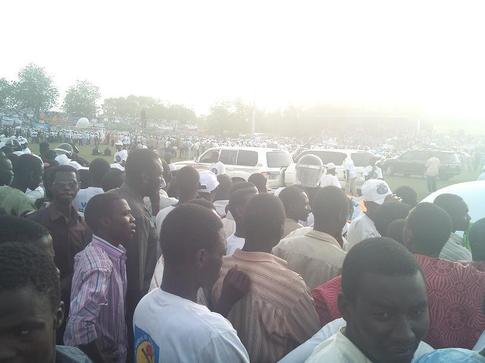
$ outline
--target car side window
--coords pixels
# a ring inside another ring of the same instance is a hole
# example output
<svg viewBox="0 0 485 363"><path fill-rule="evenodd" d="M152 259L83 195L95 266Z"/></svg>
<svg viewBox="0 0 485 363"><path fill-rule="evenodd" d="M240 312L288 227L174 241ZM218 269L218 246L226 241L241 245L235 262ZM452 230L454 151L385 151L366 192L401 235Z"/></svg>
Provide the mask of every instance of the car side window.
<svg viewBox="0 0 485 363"><path fill-rule="evenodd" d="M237 165L242 166L256 166L258 162L258 153L254 151L244 150L239 150L239 152L237 158Z"/></svg>
<svg viewBox="0 0 485 363"><path fill-rule="evenodd" d="M215 163L218 161L219 155L219 150L209 150L200 157L199 162L202 163Z"/></svg>
<svg viewBox="0 0 485 363"><path fill-rule="evenodd" d="M222 149L220 154L219 161L226 165L234 165L236 164L237 150L228 150Z"/></svg>

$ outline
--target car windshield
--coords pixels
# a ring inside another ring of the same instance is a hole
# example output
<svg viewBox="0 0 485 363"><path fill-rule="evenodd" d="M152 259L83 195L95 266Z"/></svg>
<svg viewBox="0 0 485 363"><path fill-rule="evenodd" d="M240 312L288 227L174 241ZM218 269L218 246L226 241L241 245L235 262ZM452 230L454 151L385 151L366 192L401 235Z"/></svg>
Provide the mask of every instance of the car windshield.
<svg viewBox="0 0 485 363"><path fill-rule="evenodd" d="M268 167L273 168L280 168L289 166L290 162L290 158L288 153L281 151L273 151L271 152L267 152L266 154Z"/></svg>
<svg viewBox="0 0 485 363"><path fill-rule="evenodd" d="M356 167L364 167L370 165L370 161L375 157L370 153L366 152L356 152L351 154L351 158L354 163L355 168Z"/></svg>
<svg viewBox="0 0 485 363"><path fill-rule="evenodd" d="M459 163L458 155L456 153L446 152L437 152L436 155L440 160L443 163Z"/></svg>
<svg viewBox="0 0 485 363"><path fill-rule="evenodd" d="M323 164L333 163L336 165L342 165L343 161L345 160L347 156L345 153L333 151L313 150L308 150L303 152L299 155L298 159L305 155L312 154L317 156L321 159Z"/></svg>

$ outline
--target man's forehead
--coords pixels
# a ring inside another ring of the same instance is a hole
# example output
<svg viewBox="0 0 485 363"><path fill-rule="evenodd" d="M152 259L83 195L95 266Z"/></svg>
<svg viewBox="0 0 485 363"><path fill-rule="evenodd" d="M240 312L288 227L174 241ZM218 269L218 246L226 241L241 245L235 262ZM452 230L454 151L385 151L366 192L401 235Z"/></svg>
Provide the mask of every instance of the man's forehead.
<svg viewBox="0 0 485 363"><path fill-rule="evenodd" d="M76 173L73 171L59 171L61 172L56 172L54 181L55 180L68 180L77 179Z"/></svg>

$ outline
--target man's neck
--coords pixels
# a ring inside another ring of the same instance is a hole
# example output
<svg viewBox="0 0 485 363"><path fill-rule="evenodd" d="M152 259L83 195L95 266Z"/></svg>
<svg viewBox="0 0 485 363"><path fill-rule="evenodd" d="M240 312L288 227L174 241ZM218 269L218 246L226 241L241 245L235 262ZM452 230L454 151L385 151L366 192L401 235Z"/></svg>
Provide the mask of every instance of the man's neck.
<svg viewBox="0 0 485 363"><path fill-rule="evenodd" d="M160 286L163 291L173 294L192 301L197 303L197 292L200 286L196 284L195 280L186 275L181 274L179 271L172 271L165 265L161 286Z"/></svg>
<svg viewBox="0 0 485 363"><path fill-rule="evenodd" d="M96 234L95 235L99 237L110 244L116 247L120 245L120 243L116 241L111 237L110 233L108 233L104 231L98 231L94 233Z"/></svg>
<svg viewBox="0 0 485 363"><path fill-rule="evenodd" d="M71 202L67 203L56 201L54 199L53 204L57 210L59 210L65 217L70 218L72 209Z"/></svg>
<svg viewBox="0 0 485 363"><path fill-rule="evenodd" d="M181 204L186 203L195 199L196 199L197 196L196 193L194 194L181 194L179 198L179 203Z"/></svg>
<svg viewBox="0 0 485 363"><path fill-rule="evenodd" d="M409 246L410 251L414 254L424 255L425 256L433 258L439 258L440 253L434 253L427 251L424 250L420 248L413 243L411 242Z"/></svg>
<svg viewBox="0 0 485 363"><path fill-rule="evenodd" d="M245 242L244 246L242 250L248 252L256 252L271 253L271 248L265 247L268 246L273 245L273 246L277 244L278 243L270 244L272 243L267 243L267 241L253 240L246 239Z"/></svg>
<svg viewBox="0 0 485 363"><path fill-rule="evenodd" d="M19 181L14 178L13 183L12 181L11 187L12 187L21 191L24 193L25 193L28 187Z"/></svg>
<svg viewBox="0 0 485 363"><path fill-rule="evenodd" d="M339 235L341 235L342 231L342 229L339 230L335 225L326 225L320 224L315 221L315 223L313 229L316 231L326 233L335 238L338 239Z"/></svg>

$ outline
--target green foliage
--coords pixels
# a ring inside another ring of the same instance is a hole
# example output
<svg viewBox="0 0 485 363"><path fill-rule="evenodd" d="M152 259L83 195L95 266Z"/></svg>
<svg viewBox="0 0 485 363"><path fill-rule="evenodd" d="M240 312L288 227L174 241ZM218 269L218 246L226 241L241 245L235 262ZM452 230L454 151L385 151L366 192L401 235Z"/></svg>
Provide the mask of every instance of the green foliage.
<svg viewBox="0 0 485 363"><path fill-rule="evenodd" d="M13 86L9 81L4 78L0 78L0 108L10 108L13 106L14 102Z"/></svg>
<svg viewBox="0 0 485 363"><path fill-rule="evenodd" d="M83 81L77 81L75 85L71 86L67 91L64 99L63 108L68 115L78 117L86 117L90 119L94 118L96 115L96 102L100 97L100 93L98 87L85 80Z"/></svg>
<svg viewBox="0 0 485 363"><path fill-rule="evenodd" d="M225 132L231 134L247 133L251 131L251 123L253 111L253 107L249 105L245 104L242 101L239 100L235 101L228 101L220 102L212 106L209 114L206 118L206 126L208 131L214 134L221 134Z"/></svg>
<svg viewBox="0 0 485 363"><path fill-rule="evenodd" d="M39 111L47 111L56 104L58 96L58 91L54 84L52 79L43 68L34 64L29 64L19 72L17 81L13 83L13 96L15 107L20 110L26 110L34 112L34 119L38 119Z"/></svg>

